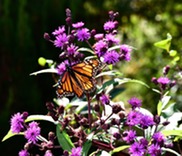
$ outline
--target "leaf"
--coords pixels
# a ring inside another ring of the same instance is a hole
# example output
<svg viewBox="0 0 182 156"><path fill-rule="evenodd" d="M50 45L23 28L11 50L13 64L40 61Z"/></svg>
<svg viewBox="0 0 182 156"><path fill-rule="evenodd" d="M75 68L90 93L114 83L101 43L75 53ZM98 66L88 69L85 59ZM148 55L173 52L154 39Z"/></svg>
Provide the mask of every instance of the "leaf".
<svg viewBox="0 0 182 156"><path fill-rule="evenodd" d="M56 128L56 133L58 140L59 143L63 149L63 150L67 150L67 151L71 152L71 150L74 146L74 145L71 140L69 136L66 132L65 130L60 131L61 126L59 123Z"/></svg>
<svg viewBox="0 0 182 156"><path fill-rule="evenodd" d="M170 50L169 53L169 55L173 57L177 55L177 51L175 50Z"/></svg>
<svg viewBox="0 0 182 156"><path fill-rule="evenodd" d="M86 52L90 52L88 53L94 54L94 51L88 48L84 47L80 48L76 51L80 52L84 52L85 53Z"/></svg>
<svg viewBox="0 0 182 156"><path fill-rule="evenodd" d="M181 154L180 154L175 151L171 149L162 147L162 151L164 151L172 153L176 155L177 156L181 156Z"/></svg>
<svg viewBox="0 0 182 156"><path fill-rule="evenodd" d="M167 37L167 39L159 41L159 42L154 43L154 46L164 49L168 52L169 52L169 50L171 43L172 37L168 32Z"/></svg>
<svg viewBox="0 0 182 156"><path fill-rule="evenodd" d="M169 100L170 102L171 96L164 96L161 101L162 101L162 108L163 110L168 108L170 105Z"/></svg>
<svg viewBox="0 0 182 156"><path fill-rule="evenodd" d="M182 130L165 130L161 131L165 136L178 136L182 137Z"/></svg>
<svg viewBox="0 0 182 156"><path fill-rule="evenodd" d="M92 141L88 140L83 144L82 151L82 156L87 156L89 151L92 144Z"/></svg>
<svg viewBox="0 0 182 156"><path fill-rule="evenodd" d="M2 142L16 135L24 135L24 133L23 132L17 133L12 133L12 131L10 129L7 134L3 137Z"/></svg>
<svg viewBox="0 0 182 156"><path fill-rule="evenodd" d="M41 74L44 73L56 73L57 75L58 71L54 68L47 68L49 69L45 69L35 72L31 73L30 76L35 75Z"/></svg>
<svg viewBox="0 0 182 156"><path fill-rule="evenodd" d="M159 117L162 111L162 101L160 100L157 105L157 113Z"/></svg>
<svg viewBox="0 0 182 156"><path fill-rule="evenodd" d="M57 124L57 122L53 120L54 119L50 116L46 115L30 115L30 117L29 115L25 121L26 122L28 122L36 120L40 120L52 122L52 123Z"/></svg>
<svg viewBox="0 0 182 156"><path fill-rule="evenodd" d="M130 147L129 145L122 145L124 146L120 146L113 149L110 153L113 154L121 151L126 149Z"/></svg>

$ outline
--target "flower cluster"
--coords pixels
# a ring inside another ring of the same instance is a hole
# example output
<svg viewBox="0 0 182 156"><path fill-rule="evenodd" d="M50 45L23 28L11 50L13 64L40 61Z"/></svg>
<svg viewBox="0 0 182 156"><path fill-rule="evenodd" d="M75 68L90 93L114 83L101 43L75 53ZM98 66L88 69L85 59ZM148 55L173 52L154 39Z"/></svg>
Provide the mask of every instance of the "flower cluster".
<svg viewBox="0 0 182 156"><path fill-rule="evenodd" d="M53 61L49 65L51 66L49 71L58 74L59 80L56 80L58 92L64 96L77 95L80 99L72 98L58 98L52 102L47 102L46 105L48 111L47 115L29 115L26 112L13 115L11 119L11 132L15 134L22 133L27 141L23 149L19 152L19 156L27 156L31 155L31 150L34 146L38 147L44 156L48 156L61 155L66 156L99 155L112 154L116 152L121 153L124 149L132 156L143 156L148 155L155 156L159 156L166 152L162 149L169 147L169 141L172 141L172 137L165 136L162 132L170 122L166 119L162 118L162 109L167 108L166 103L169 102L165 99L165 92L175 85L175 81L171 80L167 77L170 67L166 66L163 71L163 76L158 78L152 78L152 82L159 87L161 96L160 101L165 101L165 108L159 105L157 115L154 115L142 107L142 100L134 96L127 101L131 108L126 110L123 101L114 102L113 97L122 91L115 87L130 80L128 79L120 78L114 71L107 67L111 65L115 65L120 61L130 61L132 48L128 45L119 43L121 42L117 37L118 33L117 29L119 24L117 20L118 12L109 11L109 20L103 24L104 33L97 33L95 29L89 30L82 21L73 23L70 10L66 8L66 25L59 26L51 35L45 32L44 38L53 43L53 45L61 50L59 57L60 61L58 63ZM56 127L56 133L50 131L47 138L40 135L41 131L40 124L33 120L45 120L53 123ZM80 47L81 42L86 42L89 48ZM95 43L90 43L91 38ZM95 58L89 60L88 57ZM41 73L40 71L34 74ZM58 154L55 152L59 150Z"/></svg>

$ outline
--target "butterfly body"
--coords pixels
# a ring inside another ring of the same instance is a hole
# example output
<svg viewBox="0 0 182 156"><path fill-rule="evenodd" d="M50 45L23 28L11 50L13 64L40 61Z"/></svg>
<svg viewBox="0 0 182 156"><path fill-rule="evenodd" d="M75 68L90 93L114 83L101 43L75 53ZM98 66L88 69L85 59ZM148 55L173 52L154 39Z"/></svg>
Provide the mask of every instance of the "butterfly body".
<svg viewBox="0 0 182 156"><path fill-rule="evenodd" d="M66 70L63 74L58 83L57 92L58 97L69 96L77 95L79 98L83 96L83 94L88 94L94 91L95 89L95 76L100 66L100 62L98 60L94 59L89 59L71 66L66 65Z"/></svg>

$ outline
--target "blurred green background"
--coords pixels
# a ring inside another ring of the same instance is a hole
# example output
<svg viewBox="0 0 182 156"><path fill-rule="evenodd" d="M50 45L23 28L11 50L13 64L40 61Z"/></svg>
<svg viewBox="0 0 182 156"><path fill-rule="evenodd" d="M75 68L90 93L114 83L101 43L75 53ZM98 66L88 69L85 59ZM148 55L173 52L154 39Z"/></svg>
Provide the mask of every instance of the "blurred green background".
<svg viewBox="0 0 182 156"><path fill-rule="evenodd" d="M43 39L44 32L50 33L59 26L65 24L65 9L68 8L72 9L73 21L84 21L89 29L95 28L98 32L102 32L103 23L108 20L108 10L119 11L119 30L122 42L131 45L137 49L132 54L132 61L128 63L118 65L117 67L124 75L124 77L139 79L152 86L151 79L154 75L157 77L161 75L163 67L170 62L170 58L164 50L154 47L152 43L165 39L168 32L173 36L172 45L172 49L176 49L181 57L182 29L182 2L179 1L153 0L75 0L0 0L0 69L1 73L0 80L0 139L2 139L9 129L9 120L12 114L18 112L27 111L31 114L47 114L45 103L52 100L56 95L53 87L54 82L50 74L44 74L37 76L29 76L30 73L41 69L36 60L40 57L56 60L59 54L59 50L54 48L52 44ZM150 90L140 85L129 84L125 85L126 89L118 98L125 101L133 95L142 99L145 107L155 112L155 108L158 100L158 95ZM25 142L24 138L20 136L16 136L0 144L1 155L13 156L17 154L20 149L22 149ZM179 105L182 101L181 88L180 83L173 93L173 97ZM173 70L169 73L171 74L177 71ZM178 70L181 70L179 66Z"/></svg>

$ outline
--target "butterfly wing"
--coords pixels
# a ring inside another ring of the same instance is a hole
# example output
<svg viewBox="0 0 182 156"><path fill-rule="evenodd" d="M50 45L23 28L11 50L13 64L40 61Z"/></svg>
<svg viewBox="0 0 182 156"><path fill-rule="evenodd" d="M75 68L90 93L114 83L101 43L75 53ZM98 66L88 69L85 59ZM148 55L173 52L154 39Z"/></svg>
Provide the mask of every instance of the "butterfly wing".
<svg viewBox="0 0 182 156"><path fill-rule="evenodd" d="M70 68L71 67L67 67L70 69L64 73L59 82L58 88L57 89L57 93L59 97L66 96L72 96L75 94L80 98L83 94L84 93L90 93L94 91L95 89L95 78L94 78L99 68L100 63L99 62L98 60L87 60L80 63L74 65Z"/></svg>

